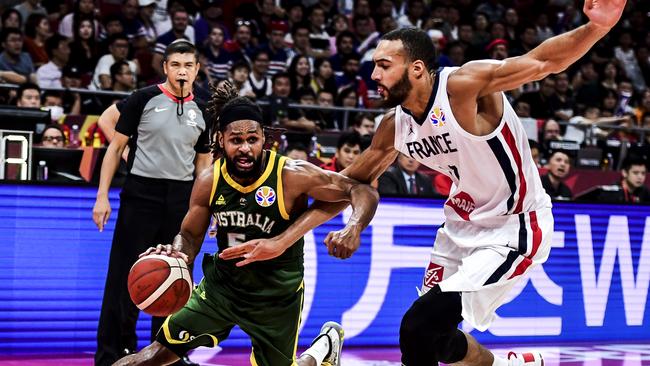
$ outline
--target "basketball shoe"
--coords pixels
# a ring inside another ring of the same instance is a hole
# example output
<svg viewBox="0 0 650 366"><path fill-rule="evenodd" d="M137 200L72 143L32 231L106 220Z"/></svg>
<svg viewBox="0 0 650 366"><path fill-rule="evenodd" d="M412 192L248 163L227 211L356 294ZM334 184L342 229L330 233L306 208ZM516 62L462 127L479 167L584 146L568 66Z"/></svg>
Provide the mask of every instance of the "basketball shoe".
<svg viewBox="0 0 650 366"><path fill-rule="evenodd" d="M518 354L514 352L509 352L507 357L509 366L544 366L544 361L542 355L538 352L532 352L520 353Z"/></svg>
<svg viewBox="0 0 650 366"><path fill-rule="evenodd" d="M330 341L330 351L321 364L321 366L340 366L341 358L341 354L344 338L344 331L341 325L335 322L331 321L323 325L320 332L320 336L316 338L317 340L321 336L327 336Z"/></svg>

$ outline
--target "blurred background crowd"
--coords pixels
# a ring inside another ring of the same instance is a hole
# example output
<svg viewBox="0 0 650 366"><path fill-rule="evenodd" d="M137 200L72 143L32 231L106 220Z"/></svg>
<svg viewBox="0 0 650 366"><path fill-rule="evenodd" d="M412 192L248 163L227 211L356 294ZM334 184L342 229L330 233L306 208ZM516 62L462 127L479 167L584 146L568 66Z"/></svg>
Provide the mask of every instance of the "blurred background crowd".
<svg viewBox="0 0 650 366"><path fill-rule="evenodd" d="M63 148L70 144L100 147L107 141L99 129L85 129L86 136L71 136L70 116L99 115L103 110L139 87L160 82L164 77L161 64L165 47L177 38L187 38L200 48L201 70L195 86L196 97L208 97L209 84L229 80L240 89L240 94L256 99L264 110L266 124L288 130L276 138L273 147L295 158L309 159L328 169L340 171L350 164L367 147L384 111L372 77L374 49L382 35L396 28L415 27L425 29L438 51L439 67L459 66L474 59L502 59L524 54L548 38L581 26L586 20L579 2L568 0L401 0L73 0L4 0L0 6L0 105L49 109L54 124L39 134L42 145ZM526 129L546 190L555 199L569 200L582 197L612 202L645 202L650 200L645 183L650 131L650 2L630 0L620 23L581 60L565 71L506 93ZM376 184L381 194L444 196L449 193L450 181L403 155Z"/></svg>

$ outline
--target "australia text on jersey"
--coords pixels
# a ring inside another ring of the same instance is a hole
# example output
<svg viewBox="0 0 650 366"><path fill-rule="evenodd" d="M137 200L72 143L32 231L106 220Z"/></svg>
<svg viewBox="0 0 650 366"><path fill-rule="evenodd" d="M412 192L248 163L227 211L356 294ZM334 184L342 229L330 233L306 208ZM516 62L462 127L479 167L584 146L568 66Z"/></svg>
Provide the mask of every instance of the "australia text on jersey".
<svg viewBox="0 0 650 366"><path fill-rule="evenodd" d="M254 214L250 213L246 213L239 211L223 211L221 212L215 212L214 217L218 220L218 224L221 228L232 227L232 226L244 228L252 226L256 226L264 233L270 234L275 222L275 221L266 216L263 217L261 214L257 213Z"/></svg>

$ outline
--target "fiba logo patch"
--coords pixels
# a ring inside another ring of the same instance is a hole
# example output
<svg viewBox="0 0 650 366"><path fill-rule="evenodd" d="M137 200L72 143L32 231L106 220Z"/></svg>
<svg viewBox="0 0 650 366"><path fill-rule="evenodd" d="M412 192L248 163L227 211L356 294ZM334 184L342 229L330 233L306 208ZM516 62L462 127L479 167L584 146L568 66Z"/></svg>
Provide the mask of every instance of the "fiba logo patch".
<svg viewBox="0 0 650 366"><path fill-rule="evenodd" d="M435 106L433 110L433 112L430 119L434 127L440 127L445 125L445 122L446 118L444 113L440 107L439 106Z"/></svg>
<svg viewBox="0 0 650 366"><path fill-rule="evenodd" d="M197 122L195 121L197 117L197 114L195 110L191 109L188 112L188 114L189 120L186 120L186 124L189 126L197 126Z"/></svg>
<svg viewBox="0 0 650 366"><path fill-rule="evenodd" d="M460 192L446 201L445 205L449 206L462 218L467 221L470 221L469 215L474 211L475 207L475 203L472 197L468 194L464 192Z"/></svg>
<svg viewBox="0 0 650 366"><path fill-rule="evenodd" d="M255 198L257 203L262 207L269 207L274 203L276 199L276 195L274 190L270 187L266 186L261 186L263 187L258 188L255 194Z"/></svg>

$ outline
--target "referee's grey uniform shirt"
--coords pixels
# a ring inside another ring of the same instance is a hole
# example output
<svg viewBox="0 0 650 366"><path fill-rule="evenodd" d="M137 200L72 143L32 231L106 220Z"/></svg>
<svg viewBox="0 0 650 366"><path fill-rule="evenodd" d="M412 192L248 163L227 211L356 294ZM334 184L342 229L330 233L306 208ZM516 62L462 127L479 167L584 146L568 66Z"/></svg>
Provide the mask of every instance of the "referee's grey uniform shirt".
<svg viewBox="0 0 650 366"><path fill-rule="evenodd" d="M116 127L117 131L131 138L128 165L130 174L150 178L189 181L193 180L194 168L194 161L197 153L209 153L209 135L204 115L204 105L196 102L192 93L184 99L182 116L177 116L178 99L159 84L137 90L118 106L121 114Z"/></svg>

